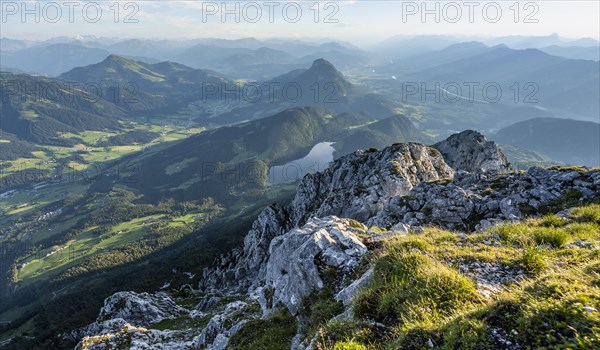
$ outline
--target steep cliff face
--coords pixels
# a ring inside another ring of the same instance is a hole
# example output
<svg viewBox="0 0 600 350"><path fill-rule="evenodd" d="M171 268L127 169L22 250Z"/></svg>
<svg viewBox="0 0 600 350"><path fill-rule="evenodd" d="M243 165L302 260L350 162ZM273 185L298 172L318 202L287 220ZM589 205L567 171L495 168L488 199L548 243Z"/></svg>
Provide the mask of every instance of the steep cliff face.
<svg viewBox="0 0 600 350"><path fill-rule="evenodd" d="M234 250L219 260L213 268L205 268L201 287L208 292L215 293L225 290L238 293L242 293L258 279L264 278L265 270L265 264L268 258L269 245L272 239L284 233L295 226L289 219L289 214L286 209L277 205L272 205L263 210L253 224L251 229L244 238L244 245L242 250Z"/></svg>
<svg viewBox="0 0 600 350"><path fill-rule="evenodd" d="M125 333L135 340L137 348L165 348L224 349L232 338L248 321L267 317L282 307L298 320L297 334L291 342L291 349L311 348L311 335L306 333L305 317L301 315L302 302L313 293L326 289L343 305L347 313L358 290L373 277L373 269L360 269L361 258L382 239L412 231L422 230L422 226L433 225L467 231L482 229L502 220L517 220L524 216L555 210L557 204L567 201L587 201L600 196L600 171L533 168L526 172L504 173L510 167L496 146L474 132L465 132L450 137L433 148L418 144L396 144L380 151L358 151L335 161L324 172L306 176L299 185L295 196L289 206L268 206L257 218L244 240L244 246L217 260L213 267L205 269L199 289L191 291L202 299L193 309L176 306L171 297L163 293L157 295L122 293L108 298L97 322L71 335L75 337L88 336L78 344L81 349L97 349L101 345L122 339ZM181 319L188 318L191 325L183 330L149 330L145 328L163 320ZM143 317L141 310L149 310L148 317Z"/></svg>

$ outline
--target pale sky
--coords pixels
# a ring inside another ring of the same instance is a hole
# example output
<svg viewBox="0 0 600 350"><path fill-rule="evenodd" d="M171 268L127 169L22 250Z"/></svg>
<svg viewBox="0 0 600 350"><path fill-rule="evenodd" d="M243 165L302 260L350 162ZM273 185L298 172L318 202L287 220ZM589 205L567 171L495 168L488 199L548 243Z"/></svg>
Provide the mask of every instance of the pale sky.
<svg viewBox="0 0 600 350"><path fill-rule="evenodd" d="M328 38L348 41L361 45L368 45L395 35L437 34L470 36L545 35L556 33L565 38L589 37L600 39L600 1L566 1L556 0L534 1L427 1L424 9L421 1L320 1L317 6L315 1L226 1L226 10L223 1L79 1L77 6L68 5L72 0L39 2L37 9L34 1L30 2L14 1L1 0L1 37L21 39L43 39L56 36L92 35L108 37L189 39L203 37L215 37L232 39L245 37ZM224 10L232 12L223 17ZM422 15L430 10L423 20Z"/></svg>

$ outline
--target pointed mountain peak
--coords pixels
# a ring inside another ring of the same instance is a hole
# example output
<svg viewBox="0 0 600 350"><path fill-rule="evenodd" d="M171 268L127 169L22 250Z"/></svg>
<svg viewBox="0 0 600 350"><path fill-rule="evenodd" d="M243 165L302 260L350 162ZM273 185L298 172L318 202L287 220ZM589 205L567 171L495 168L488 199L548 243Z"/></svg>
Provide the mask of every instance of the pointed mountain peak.
<svg viewBox="0 0 600 350"><path fill-rule="evenodd" d="M345 78L343 74L339 71L336 68L332 63L322 58L321 58L314 61L310 69L307 70L303 75L311 77L316 80L329 80L330 82L337 83L341 84L345 86L350 84Z"/></svg>
<svg viewBox="0 0 600 350"><path fill-rule="evenodd" d="M314 61L311 68L315 68L321 66L329 66L334 69L335 69L334 65L328 61L322 58L319 58Z"/></svg>
<svg viewBox="0 0 600 350"><path fill-rule="evenodd" d="M335 66L330 62L323 58L319 58L314 61L311 67L307 72L310 72L311 74L315 74L319 76L323 76L336 77L340 79L344 79L343 74L337 70Z"/></svg>

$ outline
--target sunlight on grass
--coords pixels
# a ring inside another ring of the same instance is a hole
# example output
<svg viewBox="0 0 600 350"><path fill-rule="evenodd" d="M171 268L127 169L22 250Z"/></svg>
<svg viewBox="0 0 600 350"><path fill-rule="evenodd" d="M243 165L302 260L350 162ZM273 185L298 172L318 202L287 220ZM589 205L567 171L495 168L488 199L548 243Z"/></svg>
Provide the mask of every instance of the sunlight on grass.
<svg viewBox="0 0 600 350"><path fill-rule="evenodd" d="M488 349L501 348L509 344L527 345L536 348L598 348L600 344L600 271L600 205L590 205L570 210L565 218L553 215L530 219L515 223L505 223L460 239L458 233L427 227L423 233L398 236L387 240L371 259L375 269L375 276L368 286L360 291L354 303L353 318L327 322L317 331L317 349L410 349L434 347L444 349ZM498 282L497 291L490 297L480 296L480 286L471 276L487 276L480 267L490 264L521 272L522 276L512 282ZM466 271L461 264L478 262L479 268ZM489 241L499 239L500 244L494 247ZM386 327L373 327L372 320Z"/></svg>

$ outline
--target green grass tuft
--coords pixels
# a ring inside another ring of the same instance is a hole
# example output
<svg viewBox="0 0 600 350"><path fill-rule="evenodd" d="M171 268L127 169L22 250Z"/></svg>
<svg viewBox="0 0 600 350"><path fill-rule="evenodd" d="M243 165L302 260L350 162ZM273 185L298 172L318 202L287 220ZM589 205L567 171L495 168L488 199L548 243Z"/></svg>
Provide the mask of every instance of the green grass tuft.
<svg viewBox="0 0 600 350"><path fill-rule="evenodd" d="M536 244L541 245L548 245L554 248L561 248L569 241L570 235L567 233L565 231L551 228L540 227L533 230L533 236Z"/></svg>
<svg viewBox="0 0 600 350"><path fill-rule="evenodd" d="M354 342L339 342L334 345L333 350L367 350L367 349L364 345Z"/></svg>
<svg viewBox="0 0 600 350"><path fill-rule="evenodd" d="M390 324L428 319L436 320L451 313L461 306L476 301L478 297L474 283L454 270L420 253L406 252L401 250L394 250L378 259L375 263L376 276L373 283L358 295L354 310L356 316L370 318L385 324Z"/></svg>
<svg viewBox="0 0 600 350"><path fill-rule="evenodd" d="M279 310L271 314L266 320L259 319L251 320L244 324L240 330L230 338L227 349L236 350L286 350L290 348L292 339L296 333L296 319L285 310Z"/></svg>
<svg viewBox="0 0 600 350"><path fill-rule="evenodd" d="M591 222L600 223L600 204L593 204L588 206L575 208L570 212L569 216L574 220L581 222Z"/></svg>
<svg viewBox="0 0 600 350"><path fill-rule="evenodd" d="M547 267L542 254L534 248L530 248L523 251L521 259L519 261L524 270L534 275L538 275Z"/></svg>

